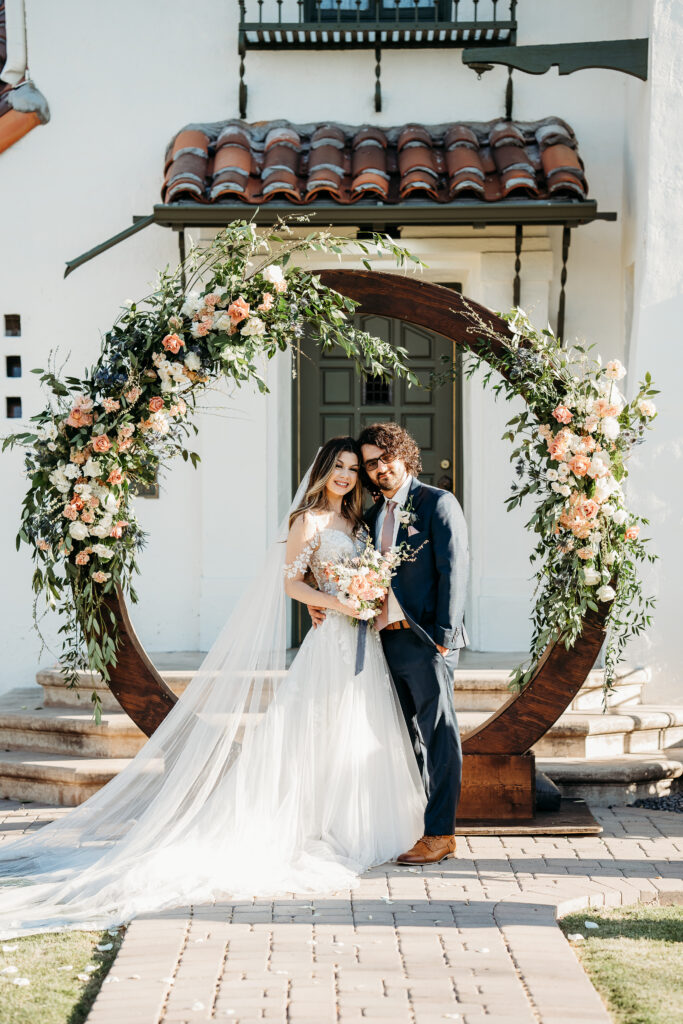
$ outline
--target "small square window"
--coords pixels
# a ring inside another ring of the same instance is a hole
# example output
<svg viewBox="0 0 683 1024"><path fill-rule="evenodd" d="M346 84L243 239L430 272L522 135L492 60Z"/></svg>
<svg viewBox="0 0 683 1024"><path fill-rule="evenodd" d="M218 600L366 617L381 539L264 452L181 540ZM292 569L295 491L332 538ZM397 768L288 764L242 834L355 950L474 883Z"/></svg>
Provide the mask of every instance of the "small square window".
<svg viewBox="0 0 683 1024"><path fill-rule="evenodd" d="M21 317L17 314L5 314L4 319L4 332L6 337L17 337L21 336Z"/></svg>
<svg viewBox="0 0 683 1024"><path fill-rule="evenodd" d="M20 397L6 397L6 414L7 418L21 418L22 414L22 403Z"/></svg>
<svg viewBox="0 0 683 1024"><path fill-rule="evenodd" d="M6 377L22 377L21 357L19 356L6 356Z"/></svg>
<svg viewBox="0 0 683 1024"><path fill-rule="evenodd" d="M376 376L377 377L364 378L362 385L362 405L391 405L393 402L393 383Z"/></svg>

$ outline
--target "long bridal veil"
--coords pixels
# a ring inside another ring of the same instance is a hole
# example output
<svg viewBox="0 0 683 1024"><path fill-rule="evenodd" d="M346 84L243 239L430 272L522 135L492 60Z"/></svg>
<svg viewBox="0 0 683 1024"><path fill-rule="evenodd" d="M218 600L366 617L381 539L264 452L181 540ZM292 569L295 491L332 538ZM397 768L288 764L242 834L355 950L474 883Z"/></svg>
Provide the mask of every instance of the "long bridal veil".
<svg viewBox="0 0 683 1024"><path fill-rule="evenodd" d="M288 517L284 518L259 572L240 600L183 695L147 743L123 771L86 802L28 836L1 845L0 856L0 937L77 927L101 927L126 922L139 913L212 900L226 891L231 897L249 896L265 888L274 894L291 890L293 856L300 837L293 833L286 792L277 800L282 781L273 767L277 760L250 757L262 718L286 674L287 612L283 583ZM325 851L311 851L299 861L301 891L316 891L317 886L340 888L353 879L353 870L337 860L326 871ZM287 729L274 729L282 760L296 759L296 750L288 750ZM310 469L298 490L291 507L296 507L305 490ZM279 879L277 863L288 865L289 874ZM236 826L225 818L230 808Z"/></svg>

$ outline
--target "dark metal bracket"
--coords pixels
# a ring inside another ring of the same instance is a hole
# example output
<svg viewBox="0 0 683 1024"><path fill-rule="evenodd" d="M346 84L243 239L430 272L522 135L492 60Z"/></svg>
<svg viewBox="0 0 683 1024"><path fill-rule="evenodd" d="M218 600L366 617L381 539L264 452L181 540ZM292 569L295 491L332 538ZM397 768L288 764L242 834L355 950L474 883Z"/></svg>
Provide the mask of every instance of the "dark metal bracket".
<svg viewBox="0 0 683 1024"><path fill-rule="evenodd" d="M567 75L579 70L590 68L599 68L618 71L646 81L648 76L648 38L518 46L482 47L465 48L462 52L462 62L480 74L498 64L531 74L544 74L553 66L557 66L560 75Z"/></svg>

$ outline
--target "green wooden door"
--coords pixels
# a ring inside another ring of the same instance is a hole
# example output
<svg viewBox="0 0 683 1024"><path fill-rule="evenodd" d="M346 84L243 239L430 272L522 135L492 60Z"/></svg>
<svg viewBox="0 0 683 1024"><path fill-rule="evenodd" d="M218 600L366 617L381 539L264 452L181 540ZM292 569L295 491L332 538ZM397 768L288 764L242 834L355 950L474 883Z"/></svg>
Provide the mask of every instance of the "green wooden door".
<svg viewBox="0 0 683 1024"><path fill-rule="evenodd" d="M450 383L433 390L409 387L405 381L364 380L339 349L323 355L311 339L303 339L298 357L293 396L293 483L294 489L313 459L319 446L332 437L342 435L358 436L364 426L377 421L394 421L406 428L421 448L423 468L420 478L427 483L454 491L461 501L460 475L457 387ZM356 317L356 324L362 329L408 351L410 366L420 380L427 383L432 373L444 371L443 357L454 358L454 344L439 335L397 320L370 315ZM308 614L299 605L295 610L295 642L300 642L309 624Z"/></svg>

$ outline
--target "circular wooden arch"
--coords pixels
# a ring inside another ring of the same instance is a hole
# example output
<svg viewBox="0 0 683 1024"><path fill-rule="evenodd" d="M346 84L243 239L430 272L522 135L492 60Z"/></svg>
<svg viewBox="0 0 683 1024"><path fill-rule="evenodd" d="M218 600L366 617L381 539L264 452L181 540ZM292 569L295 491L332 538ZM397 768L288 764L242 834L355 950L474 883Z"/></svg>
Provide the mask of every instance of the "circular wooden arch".
<svg viewBox="0 0 683 1024"><path fill-rule="evenodd" d="M548 644L531 680L521 692L513 695L483 723L463 738L464 754L497 754L522 755L541 739L566 709L585 681L595 662L604 638L604 624L607 612L589 612L584 619L582 633L570 651L561 643ZM449 288L394 273L335 269L321 271L319 275L323 283L360 303L359 312L399 319L435 332L460 345L470 348L473 337L467 331L464 299ZM121 639L116 665L110 669L110 689L124 710L147 735L151 735L178 700L155 668L136 635L120 588L105 600L116 617ZM507 323L486 308L468 299L466 304L501 335L510 335Z"/></svg>

